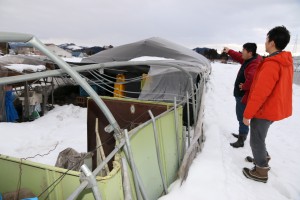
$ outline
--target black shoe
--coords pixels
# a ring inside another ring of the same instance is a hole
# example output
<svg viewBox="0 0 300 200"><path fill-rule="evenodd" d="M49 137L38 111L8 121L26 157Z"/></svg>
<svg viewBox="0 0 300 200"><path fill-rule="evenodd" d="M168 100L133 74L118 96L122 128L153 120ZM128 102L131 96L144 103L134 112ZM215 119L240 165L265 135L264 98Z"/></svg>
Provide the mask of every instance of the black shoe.
<svg viewBox="0 0 300 200"><path fill-rule="evenodd" d="M253 163L254 161L254 160L251 156L247 156L245 159L246 163L247 162Z"/></svg>
<svg viewBox="0 0 300 200"><path fill-rule="evenodd" d="M232 133L232 135L236 138L238 138L239 135L235 133Z"/></svg>
<svg viewBox="0 0 300 200"><path fill-rule="evenodd" d="M246 162L249 162L254 164L255 165L256 164L253 157L249 156L248 155L245 159ZM271 158L268 154L266 160L267 158L267 164L270 164L269 163L269 162ZM268 167L267 167L270 171L271 167L268 165Z"/></svg>
<svg viewBox="0 0 300 200"><path fill-rule="evenodd" d="M242 135L239 135L238 140L234 143L230 143L231 146L235 148L243 147L244 145L244 141L246 137Z"/></svg>
<svg viewBox="0 0 300 200"><path fill-rule="evenodd" d="M235 136L233 137L238 138L239 136L239 134L233 133L232 132L232 136ZM247 137L244 137L244 141L245 141Z"/></svg>

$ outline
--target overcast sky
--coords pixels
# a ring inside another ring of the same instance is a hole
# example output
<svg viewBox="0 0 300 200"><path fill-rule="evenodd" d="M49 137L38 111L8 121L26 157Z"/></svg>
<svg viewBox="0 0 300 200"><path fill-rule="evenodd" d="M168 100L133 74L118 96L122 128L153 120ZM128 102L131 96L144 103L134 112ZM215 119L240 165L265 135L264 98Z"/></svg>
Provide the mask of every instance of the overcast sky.
<svg viewBox="0 0 300 200"><path fill-rule="evenodd" d="M287 50L293 51L297 34L298 38L297 52L300 52L300 0L252 0L246 1L238 0L124 0L10 0L0 0L0 31L30 33L35 35L44 42L51 42L58 44L69 42L89 46L97 45L101 46L111 44L116 46L155 36L162 37L190 48L199 47L206 47L215 48L220 52L224 45L237 50L241 49L242 44L249 42L254 42L258 44L260 53L264 53L264 43L268 30L279 25L285 25L290 31L292 36Z"/></svg>

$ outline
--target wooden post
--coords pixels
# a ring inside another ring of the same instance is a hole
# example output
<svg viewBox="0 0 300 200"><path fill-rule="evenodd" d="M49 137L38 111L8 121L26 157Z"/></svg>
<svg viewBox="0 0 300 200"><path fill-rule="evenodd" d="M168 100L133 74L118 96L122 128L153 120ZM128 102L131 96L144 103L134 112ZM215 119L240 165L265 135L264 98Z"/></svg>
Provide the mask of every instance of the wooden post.
<svg viewBox="0 0 300 200"><path fill-rule="evenodd" d="M97 154L97 166L104 160L105 160L106 157L104 151L100 137L98 129L98 118L96 118L95 129L96 134L96 138ZM104 168L106 173L107 176L109 173L109 169L107 163ZM102 173L101 175L103 175Z"/></svg>

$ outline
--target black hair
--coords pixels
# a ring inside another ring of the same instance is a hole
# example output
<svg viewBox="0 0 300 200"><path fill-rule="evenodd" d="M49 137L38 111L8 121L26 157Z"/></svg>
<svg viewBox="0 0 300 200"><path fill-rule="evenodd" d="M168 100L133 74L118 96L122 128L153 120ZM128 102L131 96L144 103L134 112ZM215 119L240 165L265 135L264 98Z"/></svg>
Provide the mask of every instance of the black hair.
<svg viewBox="0 0 300 200"><path fill-rule="evenodd" d="M276 49L281 50L282 50L286 47L290 40L290 32L285 28L287 27L281 26L277 26L270 30L267 35L268 37L269 42L274 41Z"/></svg>
<svg viewBox="0 0 300 200"><path fill-rule="evenodd" d="M256 55L257 45L254 43L245 43L243 46L243 48L249 52L252 52L252 56L255 56Z"/></svg>

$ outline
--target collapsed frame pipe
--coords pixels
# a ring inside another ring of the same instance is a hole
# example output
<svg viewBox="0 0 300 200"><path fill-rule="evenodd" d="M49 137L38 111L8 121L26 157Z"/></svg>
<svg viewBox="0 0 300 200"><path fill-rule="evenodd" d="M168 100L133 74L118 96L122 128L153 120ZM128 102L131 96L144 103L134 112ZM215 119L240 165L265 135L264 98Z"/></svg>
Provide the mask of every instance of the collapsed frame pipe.
<svg viewBox="0 0 300 200"><path fill-rule="evenodd" d="M14 33L4 32L0 32L0 42L24 42L28 43L32 45L38 49L47 56L53 61L62 69L74 79L91 97L103 112L105 116L108 120L113 128L116 134L121 134L121 131L119 126L117 122L105 104L95 91L92 88L85 80L81 78L81 76L64 61L49 50L47 48L41 41L34 36L29 34ZM0 84L2 84L1 81Z"/></svg>
<svg viewBox="0 0 300 200"><path fill-rule="evenodd" d="M137 172L137 171L134 160L133 155L130 144L128 133L127 129L124 130L125 142L125 148L127 148L128 156L131 167L132 172L133 176L134 185L137 199L140 200L142 199L141 194L139 181L138 183Z"/></svg>
<svg viewBox="0 0 300 200"><path fill-rule="evenodd" d="M102 200L101 194L97 185L97 182L95 177L87 166L88 165L84 164L81 166L81 170L85 176L84 178L87 180L91 187L93 192L94 198L96 200Z"/></svg>
<svg viewBox="0 0 300 200"><path fill-rule="evenodd" d="M0 85L26 81L31 80L47 77L60 75L65 73L71 76L91 97L102 111L110 123L113 128L116 135L121 135L121 130L118 124L113 116L107 107L102 100L98 95L91 87L78 73L80 71L86 71L89 66L90 70L102 68L116 67L120 66L154 64L159 64L162 62L133 62L135 61L127 62L116 62L101 64L97 64L79 67L75 68L70 67L67 63L57 56L48 50L44 44L34 36L29 34L12 33L4 32L0 32L0 42L25 42L31 44L42 52L58 65L62 69L58 70L54 70L46 72L42 72L33 74L22 75L15 77L8 77L0 79ZM181 67L175 64L165 63L165 65L175 68L183 72L188 76L190 84L192 96L193 112L194 119L196 119L195 92L194 93L193 79L190 73ZM75 197L80 194L76 192L82 191L86 187L87 183L85 182L80 185L77 189L69 198ZM102 162L93 172L94 175L99 174L95 172L103 168ZM110 158L107 157L105 160L110 160L114 155L117 151L113 151Z"/></svg>
<svg viewBox="0 0 300 200"><path fill-rule="evenodd" d="M178 162L178 166L180 166L181 162L179 161L181 161L180 157L179 142L178 127L178 122L177 118L178 120L177 111L177 101L175 96L174 98L174 118L175 126L176 142L177 150Z"/></svg>
<svg viewBox="0 0 300 200"><path fill-rule="evenodd" d="M188 148L190 145L190 134L191 136L190 131L190 125L189 127L190 121L190 116L189 101L189 95L187 91L186 95L187 103L187 119L188 123L187 121L188 127L187 126L188 130Z"/></svg>
<svg viewBox="0 0 300 200"><path fill-rule="evenodd" d="M109 160L113 158L118 151L125 145L125 140L122 140L115 148L103 161L93 172L93 175L96 176L105 166L109 161ZM72 200L76 199L79 195L88 185L88 180L87 182L86 180L82 182L73 193L69 196L67 200Z"/></svg>
<svg viewBox="0 0 300 200"><path fill-rule="evenodd" d="M163 171L162 161L161 156L160 157L161 151L159 145L158 136L157 132L156 123L153 113L152 114L151 110L148 110L148 112L151 118L152 122L152 123L154 134L155 143L156 147L156 151L158 163L159 170L161 177L165 194L168 194L168 190L166 181ZM176 106L175 109L173 110L176 110Z"/></svg>

